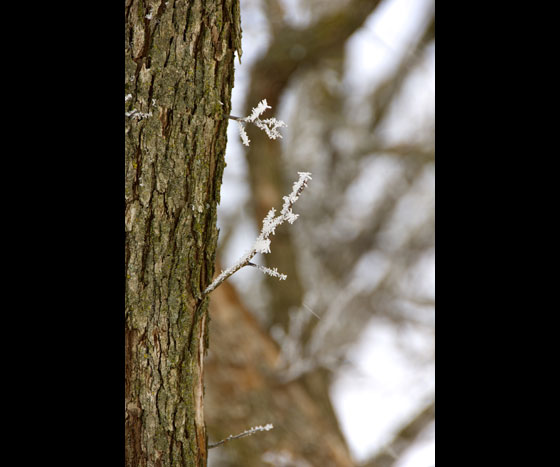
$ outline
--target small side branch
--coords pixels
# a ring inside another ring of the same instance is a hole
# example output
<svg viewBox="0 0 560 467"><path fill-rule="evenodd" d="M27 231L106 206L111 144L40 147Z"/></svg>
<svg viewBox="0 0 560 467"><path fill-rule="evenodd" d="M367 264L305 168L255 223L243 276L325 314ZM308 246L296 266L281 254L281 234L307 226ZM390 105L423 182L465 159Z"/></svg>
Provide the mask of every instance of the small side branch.
<svg viewBox="0 0 560 467"><path fill-rule="evenodd" d="M268 268L264 266L255 264L249 261L248 265L254 267L258 269L264 273L273 277L277 277L280 280L286 280L287 276L278 272L277 268Z"/></svg>
<svg viewBox="0 0 560 467"><path fill-rule="evenodd" d="M253 427L241 433L236 435L232 435L220 441L215 443L211 443L208 445L208 449L214 448L219 446L230 440L237 439L248 436L252 435L257 432L262 431L268 431L274 428L272 424L268 424L264 426L259 426Z"/></svg>
<svg viewBox="0 0 560 467"><path fill-rule="evenodd" d="M269 237L275 233L276 228L285 222L293 223L299 215L292 212L293 206L307 185L307 182L312 179L310 173L306 172L298 172L299 178L293 185L292 192L287 196L283 197L284 203L280 215L275 216L276 210L272 207L263 221L262 229L251 250L244 255L232 266L221 273L204 291L204 295L208 295L212 291L228 278L240 269L249 265L255 267L263 272L284 281L288 277L278 272L276 268L272 269L261 266L251 263L251 259L258 253L266 254L271 252L270 247L271 241Z"/></svg>
<svg viewBox="0 0 560 467"><path fill-rule="evenodd" d="M245 124L249 122L265 132L270 139L282 138L282 136L278 130L278 128L287 127L286 123L273 117L268 119L261 120L260 117L266 110L271 108L267 103L266 99L264 99L253 109L251 115L244 117L238 117L231 115L227 117L237 122L240 136L244 145L249 146L250 141L245 130Z"/></svg>

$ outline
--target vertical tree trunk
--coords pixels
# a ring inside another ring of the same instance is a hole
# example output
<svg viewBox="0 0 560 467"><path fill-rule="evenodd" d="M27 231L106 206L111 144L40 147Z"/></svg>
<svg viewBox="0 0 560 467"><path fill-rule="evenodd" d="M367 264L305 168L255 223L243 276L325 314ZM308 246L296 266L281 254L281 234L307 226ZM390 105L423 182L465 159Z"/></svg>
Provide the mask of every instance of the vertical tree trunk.
<svg viewBox="0 0 560 467"><path fill-rule="evenodd" d="M206 465L207 443L203 409L203 357L207 347L207 301L202 292L212 279L217 238L216 210L225 162L226 133L231 103L234 51L240 52L239 0L148 1L125 0L125 216L125 343L125 449L127 466Z"/></svg>

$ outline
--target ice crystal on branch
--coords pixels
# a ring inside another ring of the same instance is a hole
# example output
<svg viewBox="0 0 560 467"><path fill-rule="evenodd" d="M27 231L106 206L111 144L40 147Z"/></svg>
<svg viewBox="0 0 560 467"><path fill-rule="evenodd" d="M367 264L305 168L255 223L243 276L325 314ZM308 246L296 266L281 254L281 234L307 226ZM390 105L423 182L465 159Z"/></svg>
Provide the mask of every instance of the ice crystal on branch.
<svg viewBox="0 0 560 467"><path fill-rule="evenodd" d="M214 448L230 440L234 439L238 439L243 437L252 435L260 431L271 431L274 427L271 423L264 426L260 426L252 427L250 429L236 435L232 435L216 443L209 443L208 448Z"/></svg>
<svg viewBox="0 0 560 467"><path fill-rule="evenodd" d="M287 127L286 123L273 117L268 119L262 120L259 118L266 110L271 108L267 103L266 99L263 99L257 106L253 108L251 114L248 116L243 118L231 117L237 121L240 136L244 145L249 146L250 141L245 130L245 123L252 123L260 129L266 132L267 136L271 139L283 138L277 128Z"/></svg>
<svg viewBox="0 0 560 467"><path fill-rule="evenodd" d="M264 266L255 264L253 263L249 263L249 265L254 267L258 269L264 273L273 277L277 277L280 280L285 280L287 279L287 275L279 273L277 269L278 268L268 268Z"/></svg>
<svg viewBox="0 0 560 467"><path fill-rule="evenodd" d="M293 205L298 199L301 193L306 186L308 181L311 180L311 174L307 172L298 172L299 177L298 181L293 184L293 189L289 196L283 196L284 203L280 215L275 217L275 208L271 209L263 221L263 226L259 235L255 243L255 249L261 252L270 252L269 245L270 243L269 236L274 234L277 227L287 221L291 224L297 219L298 215L293 213L292 209Z"/></svg>
<svg viewBox="0 0 560 467"><path fill-rule="evenodd" d="M270 253L270 239L257 239L254 245L254 249L255 249L257 253L261 253L263 254Z"/></svg>
<svg viewBox="0 0 560 467"><path fill-rule="evenodd" d="M263 113L272 106L268 106L266 99L264 99L256 106L258 107L253 108L252 111L251 115L242 119L242 121L251 122L255 122L258 118Z"/></svg>
<svg viewBox="0 0 560 467"><path fill-rule="evenodd" d="M125 112L125 116L134 119L140 120L148 118L152 116L152 112L146 113L141 112L135 109L131 110L133 111Z"/></svg>
<svg viewBox="0 0 560 467"><path fill-rule="evenodd" d="M245 146L249 146L250 141L244 127L243 123L242 123L238 120L237 122L240 135L241 138L243 143Z"/></svg>
<svg viewBox="0 0 560 467"><path fill-rule="evenodd" d="M258 253L265 254L270 252L271 241L269 237L275 234L276 228L285 222L293 223L299 216L292 211L294 205L307 185L308 181L312 179L311 173L305 172L298 172L299 178L293 185L291 194L283 197L284 203L280 214L276 217L276 210L272 207L263 221L262 228L251 250L244 255L232 266L221 273L206 289L204 293L207 294L211 292L224 281L241 268L249 265L255 267L265 273L281 280L286 280L287 276L278 272L276 268L271 269L251 263L251 259Z"/></svg>

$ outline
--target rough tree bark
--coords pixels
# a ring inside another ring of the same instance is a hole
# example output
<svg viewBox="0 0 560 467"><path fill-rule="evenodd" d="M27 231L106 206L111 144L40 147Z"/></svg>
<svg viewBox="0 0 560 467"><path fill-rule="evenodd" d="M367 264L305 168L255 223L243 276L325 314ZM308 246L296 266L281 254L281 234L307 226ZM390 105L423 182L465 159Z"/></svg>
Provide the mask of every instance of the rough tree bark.
<svg viewBox="0 0 560 467"><path fill-rule="evenodd" d="M217 237L216 210L225 163L226 133L231 104L234 52L240 53L241 35L238 0L184 0L168 1L125 0L125 239L125 412L126 466L165 465L206 465L207 441L203 409L203 357L207 347L207 299L202 293L213 277Z"/></svg>

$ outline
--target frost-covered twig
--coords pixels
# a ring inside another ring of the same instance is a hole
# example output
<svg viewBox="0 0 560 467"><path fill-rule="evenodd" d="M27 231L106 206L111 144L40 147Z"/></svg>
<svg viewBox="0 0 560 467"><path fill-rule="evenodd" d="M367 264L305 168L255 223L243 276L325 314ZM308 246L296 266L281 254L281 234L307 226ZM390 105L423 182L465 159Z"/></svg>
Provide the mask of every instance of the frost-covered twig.
<svg viewBox="0 0 560 467"><path fill-rule="evenodd" d="M147 113L145 113L141 112L136 109L133 109L125 113L125 116L129 118L140 120L148 118L152 116L153 115L151 111ZM133 97L130 93L125 96L125 103ZM155 99L152 99L152 105L155 105Z"/></svg>
<svg viewBox="0 0 560 467"><path fill-rule="evenodd" d="M307 185L307 182L312 179L310 173L306 172L298 172L300 178L293 185L292 192L287 196L283 197L284 203L280 215L275 216L276 210L272 208L264 219L262 229L251 250L244 255L233 265L221 273L206 289L204 293L205 295L211 292L224 281L244 266L253 265L263 272L272 276L277 277L281 280L285 280L287 276L278 272L276 268L272 269L252 264L251 259L258 253L266 254L271 252L270 245L271 241L269 237L275 233L276 228L286 221L291 224L298 218L299 214L294 214L292 210L293 206Z"/></svg>
<svg viewBox="0 0 560 467"><path fill-rule="evenodd" d="M263 99L252 111L251 115L243 118L229 115L229 118L237 121L239 129L240 136L244 145L249 146L250 141L245 130L245 123L251 123L266 132L267 136L271 139L282 138L282 136L278 130L278 128L287 127L286 123L273 117L268 119L262 120L258 117L267 109L271 108L267 103L266 99Z"/></svg>
<svg viewBox="0 0 560 467"><path fill-rule="evenodd" d="M132 110L128 112L125 112L125 116L131 118L139 120L145 119L150 117L153 115L152 112L147 113L143 113L135 109Z"/></svg>
<svg viewBox="0 0 560 467"><path fill-rule="evenodd" d="M269 275L273 277L278 277L280 281L281 280L286 280L287 276L278 272L277 268L273 268L273 269L265 267L265 266L255 264L249 261L248 265L256 268Z"/></svg>
<svg viewBox="0 0 560 467"><path fill-rule="evenodd" d="M209 443L208 448L214 448L230 440L244 437L249 436L259 431L268 431L274 428L272 424L268 424L264 426L259 426L253 427L248 430L236 435L232 435L218 442L214 443Z"/></svg>

